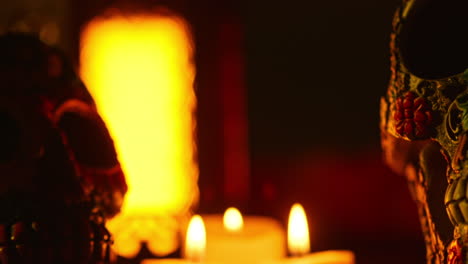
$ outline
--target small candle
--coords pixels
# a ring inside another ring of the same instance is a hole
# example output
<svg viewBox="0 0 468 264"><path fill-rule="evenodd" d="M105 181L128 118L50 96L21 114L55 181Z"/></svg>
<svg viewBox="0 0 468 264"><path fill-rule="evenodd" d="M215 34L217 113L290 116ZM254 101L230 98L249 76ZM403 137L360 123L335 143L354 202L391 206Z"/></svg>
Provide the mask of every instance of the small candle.
<svg viewBox="0 0 468 264"><path fill-rule="evenodd" d="M207 243L205 260L209 263L244 264L257 264L267 260L277 260L284 257L286 253L285 249L286 247L284 238L286 234L280 224L275 220L271 218L258 216L249 216L243 217L237 209L233 208L229 208L223 216L219 215L207 215L203 216L206 225L207 237Z"/></svg>
<svg viewBox="0 0 468 264"><path fill-rule="evenodd" d="M170 259L152 260L148 259L141 262L141 264L187 264L202 263L205 255L206 241L206 232L204 222L200 215L196 215L191 218L188 226L186 236L184 251L185 259Z"/></svg>
<svg viewBox="0 0 468 264"><path fill-rule="evenodd" d="M299 257L293 257L280 262L277 264L354 264L354 255L351 251L343 250L330 250L328 251L323 251L315 253L310 253L306 255Z"/></svg>
<svg viewBox="0 0 468 264"><path fill-rule="evenodd" d="M306 214L303 208L300 204L294 204L289 215L287 241L288 239L288 247L289 251L292 256L291 258L286 258L276 262L262 262L264 263L287 264L354 264L354 255L351 251L341 250L333 250L314 253L309 253L310 249L309 231Z"/></svg>

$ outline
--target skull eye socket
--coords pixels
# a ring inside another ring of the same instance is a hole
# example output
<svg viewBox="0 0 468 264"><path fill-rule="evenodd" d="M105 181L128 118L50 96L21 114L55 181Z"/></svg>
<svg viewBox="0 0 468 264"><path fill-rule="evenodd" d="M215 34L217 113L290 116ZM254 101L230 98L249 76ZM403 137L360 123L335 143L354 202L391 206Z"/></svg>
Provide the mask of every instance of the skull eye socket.
<svg viewBox="0 0 468 264"><path fill-rule="evenodd" d="M415 1L414 6L408 15L400 34L400 47L401 55L405 65L411 73L422 78L429 79L437 79L442 78L463 72L468 66L468 52L465 51L468 44L468 34L465 33L468 25L468 19L466 19L466 10L468 10L468 1L464 0L425 0L423 1Z"/></svg>
<svg viewBox="0 0 468 264"><path fill-rule="evenodd" d="M458 141L459 137L459 136L463 130L462 125L462 111L457 107L455 103L453 103L449 108L448 113L446 119L446 126L447 134L452 141Z"/></svg>

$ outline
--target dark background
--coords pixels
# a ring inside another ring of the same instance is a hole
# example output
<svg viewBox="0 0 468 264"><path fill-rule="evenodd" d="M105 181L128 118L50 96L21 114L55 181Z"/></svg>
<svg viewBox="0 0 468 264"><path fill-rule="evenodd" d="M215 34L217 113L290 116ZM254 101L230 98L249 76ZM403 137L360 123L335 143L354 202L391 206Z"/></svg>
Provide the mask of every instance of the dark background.
<svg viewBox="0 0 468 264"><path fill-rule="evenodd" d="M244 210L257 214L273 215L285 224L290 204L301 201L308 213L313 251L338 248L351 249L357 253L357 263L424 263L424 244L420 232L415 208L407 191L404 179L390 172L381 162L379 130L379 99L385 92L389 76L389 36L393 13L400 1L345 1L308 1L304 0L282 1L246 1L236 6L223 5L232 14L238 10L245 35L245 60L250 160L251 196ZM202 200L201 210L212 211L217 203ZM203 198L204 175L202 169L200 178ZM217 207L220 212L225 203Z"/></svg>
<svg viewBox="0 0 468 264"><path fill-rule="evenodd" d="M201 175L200 184L202 198L199 210L203 212L220 212L232 203L249 213L273 216L285 224L289 208L293 202L301 202L309 215L312 251L341 248L355 250L358 264L387 263L424 263L424 247L415 207L407 191L405 179L389 171L381 161L379 130L379 99L386 90L389 74L389 37L393 14L400 1L349 1L345 0L333 1L270 1L258 0L232 3L209 1L209 12L192 13L198 52L199 142ZM217 164L222 164L220 155L227 144L221 136L216 147L212 144L223 131L223 114L212 110L223 108L219 105L213 73L218 65L213 57L222 58L225 51L221 43L218 47L205 30L214 27L213 20L220 24L237 24L231 34L242 32L243 40L240 47L245 69L245 86L238 88L246 90L250 173L250 194L246 202L229 200L222 192L223 179L229 178L220 167L214 166L212 161L218 159Z"/></svg>
<svg viewBox="0 0 468 264"><path fill-rule="evenodd" d="M288 152L299 153L321 148L339 148L353 151L357 148L373 147L379 144L378 119L378 108L379 98L385 90L389 72L388 44L392 15L399 1L316 1L295 0L287 2L279 1L248 1L245 12L246 16L246 42L251 148L254 155L275 152Z"/></svg>
<svg viewBox="0 0 468 264"><path fill-rule="evenodd" d="M295 0L291 1L250 1L245 6L247 75L249 128L253 186L260 188L266 182L273 182L274 187L278 185L276 203L267 207L279 217L285 219L289 205L296 201L303 203L309 215L313 250L336 248L348 248L356 251L357 263L424 263L424 247L414 206L406 190L404 179L389 172L381 162L379 138L379 97L385 93L389 76L389 36L393 13L400 1L345 1L316 1ZM258 207L263 207L267 202L259 203Z"/></svg>

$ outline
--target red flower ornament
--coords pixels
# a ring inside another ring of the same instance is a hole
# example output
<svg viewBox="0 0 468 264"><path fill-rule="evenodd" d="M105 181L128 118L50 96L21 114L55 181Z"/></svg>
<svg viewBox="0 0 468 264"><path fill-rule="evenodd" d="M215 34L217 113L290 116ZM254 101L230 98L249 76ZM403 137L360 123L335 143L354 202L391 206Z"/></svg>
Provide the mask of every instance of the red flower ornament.
<svg viewBox="0 0 468 264"><path fill-rule="evenodd" d="M461 244L458 240L455 240L451 242L447 249L447 264L461 264L465 263L464 261L463 254L464 256L463 251L464 251Z"/></svg>
<svg viewBox="0 0 468 264"><path fill-rule="evenodd" d="M396 102L396 107L394 115L395 125L395 129L398 134L403 137L406 137L410 139L420 139L427 138L429 134L429 127L432 121L432 113L426 101L423 97L418 97L412 92L407 92L404 96L397 99Z"/></svg>

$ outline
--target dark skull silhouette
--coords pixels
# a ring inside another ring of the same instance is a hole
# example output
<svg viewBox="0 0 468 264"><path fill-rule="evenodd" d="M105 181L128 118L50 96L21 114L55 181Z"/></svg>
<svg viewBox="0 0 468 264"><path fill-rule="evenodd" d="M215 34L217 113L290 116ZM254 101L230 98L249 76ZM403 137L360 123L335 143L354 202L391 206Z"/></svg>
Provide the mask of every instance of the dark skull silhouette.
<svg viewBox="0 0 468 264"><path fill-rule="evenodd" d="M0 263L5 264L31 263L44 264L60 263L81 264L109 264L111 237L105 226L105 220L118 213L127 187L115 151L114 146L104 123L95 109L94 102L66 59L60 51L44 44L35 36L16 33L10 33L0 37L0 242Z"/></svg>

